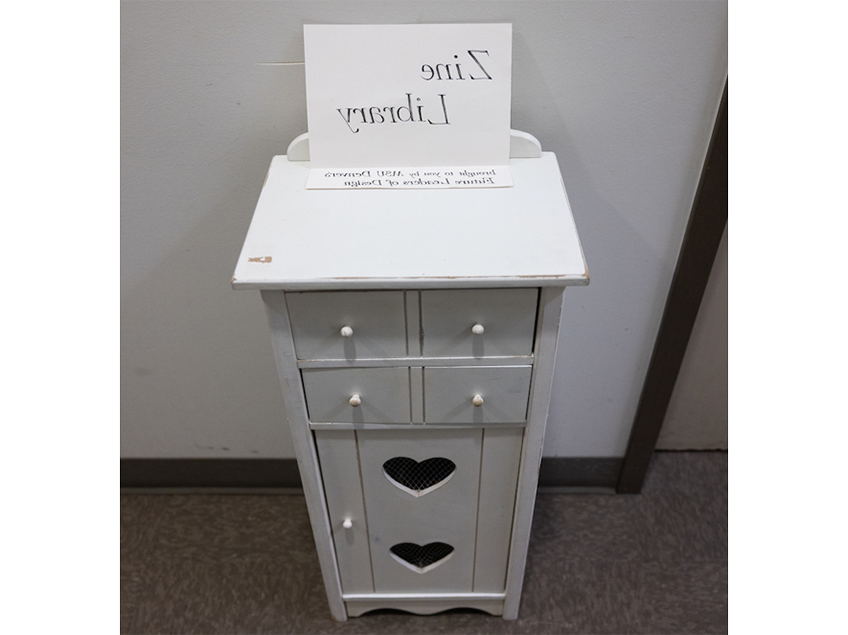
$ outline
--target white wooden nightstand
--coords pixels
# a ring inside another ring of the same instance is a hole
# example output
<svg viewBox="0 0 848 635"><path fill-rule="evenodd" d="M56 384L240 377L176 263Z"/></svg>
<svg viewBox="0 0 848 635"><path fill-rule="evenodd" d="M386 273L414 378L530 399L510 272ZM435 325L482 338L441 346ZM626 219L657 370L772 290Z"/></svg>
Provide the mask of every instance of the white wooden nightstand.
<svg viewBox="0 0 848 635"><path fill-rule="evenodd" d="M513 188L438 190L306 190L308 140L305 135L292 142L288 154L273 159L232 280L236 289L260 289L266 305L286 408L332 615L339 620L381 607L427 614L458 607L477 608L512 620L517 617L551 388L564 287L589 284L588 274L555 155L543 152L533 137L513 130L511 162Z"/></svg>

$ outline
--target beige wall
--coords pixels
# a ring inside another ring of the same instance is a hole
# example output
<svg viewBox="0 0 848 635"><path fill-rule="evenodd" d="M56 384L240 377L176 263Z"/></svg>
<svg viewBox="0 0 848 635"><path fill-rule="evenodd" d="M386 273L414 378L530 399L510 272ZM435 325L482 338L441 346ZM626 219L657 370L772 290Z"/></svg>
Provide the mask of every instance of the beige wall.
<svg viewBox="0 0 848 635"><path fill-rule="evenodd" d="M229 0L127 0L121 7L121 276L122 341L121 448L123 457L293 457L293 446L287 429L262 306L257 292L230 290L230 278L271 157L284 152L290 140L307 130L303 66L264 66L259 63L303 61L303 23L512 22L514 37L512 126L532 134L558 156L591 274L589 287L568 289L545 450L545 456L623 456L727 72L727 4L722 0L610 0L441 2Z"/></svg>

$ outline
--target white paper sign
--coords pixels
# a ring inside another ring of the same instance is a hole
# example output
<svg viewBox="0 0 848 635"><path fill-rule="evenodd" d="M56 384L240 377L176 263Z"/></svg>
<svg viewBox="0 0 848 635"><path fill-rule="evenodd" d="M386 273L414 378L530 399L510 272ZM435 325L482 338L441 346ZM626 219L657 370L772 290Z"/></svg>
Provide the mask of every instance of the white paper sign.
<svg viewBox="0 0 848 635"><path fill-rule="evenodd" d="M371 168L348 168L344 169L332 168L312 168L308 180L310 189L432 189L494 187L509 187L512 183L509 168L505 166L457 166L459 167Z"/></svg>
<svg viewBox="0 0 848 635"><path fill-rule="evenodd" d="M311 171L307 188L365 188L476 187L510 186L509 149L511 82L511 24L448 24L436 25L304 25L307 98ZM369 176L349 176L366 170ZM433 173L429 179L423 178L425 172Z"/></svg>

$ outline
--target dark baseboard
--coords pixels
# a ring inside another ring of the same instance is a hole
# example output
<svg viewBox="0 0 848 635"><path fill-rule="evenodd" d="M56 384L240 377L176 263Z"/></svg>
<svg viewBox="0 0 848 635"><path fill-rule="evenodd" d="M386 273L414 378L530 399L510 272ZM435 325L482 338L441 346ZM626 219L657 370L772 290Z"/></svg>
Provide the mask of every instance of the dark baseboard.
<svg viewBox="0 0 848 635"><path fill-rule="evenodd" d="M121 459L121 488L301 488L301 482L295 459L143 459ZM618 458L542 458L539 487L615 487L619 474L622 459Z"/></svg>
<svg viewBox="0 0 848 635"><path fill-rule="evenodd" d="M121 459L121 488L193 488L300 488L301 484L296 459Z"/></svg>
<svg viewBox="0 0 848 635"><path fill-rule="evenodd" d="M618 480L622 462L622 458L583 458L543 457L539 473L539 487L595 487L614 488Z"/></svg>

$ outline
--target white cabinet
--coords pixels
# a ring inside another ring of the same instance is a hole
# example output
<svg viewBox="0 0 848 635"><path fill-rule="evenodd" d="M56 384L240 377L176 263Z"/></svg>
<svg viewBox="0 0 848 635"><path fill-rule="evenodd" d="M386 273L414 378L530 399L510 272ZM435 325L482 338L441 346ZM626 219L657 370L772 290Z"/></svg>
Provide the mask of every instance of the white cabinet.
<svg viewBox="0 0 848 635"><path fill-rule="evenodd" d="M266 305L280 377L331 612L337 620L378 608L395 608L426 614L456 607L477 608L512 619L517 616L541 454L565 286L589 281L555 156L542 152L539 157L512 160L514 187L485 190L327 191L302 189L308 164L274 158L236 269L233 287L260 289ZM341 253L332 247L342 241L344 228L326 222L342 209L354 226L372 228L372 235L355 234L356 244ZM428 231L435 219L451 219L439 229L446 235L477 228L464 248L448 250Z"/></svg>

